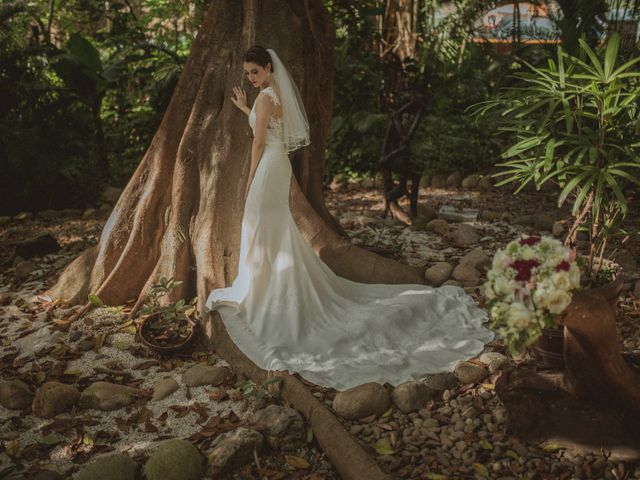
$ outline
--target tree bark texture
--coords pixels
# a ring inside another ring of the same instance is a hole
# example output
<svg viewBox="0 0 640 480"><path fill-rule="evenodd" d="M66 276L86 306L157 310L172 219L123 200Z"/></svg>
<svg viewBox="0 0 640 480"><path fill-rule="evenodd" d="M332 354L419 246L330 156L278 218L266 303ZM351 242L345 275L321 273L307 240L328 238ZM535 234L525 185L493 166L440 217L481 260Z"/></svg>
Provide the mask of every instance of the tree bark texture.
<svg viewBox="0 0 640 480"><path fill-rule="evenodd" d="M630 423L640 427L640 375L623 359L618 330L615 321L615 311L604 297L591 291L587 293L583 292L576 292L564 318L564 353L567 372L574 383L579 394L605 405L613 406L626 414Z"/></svg>
<svg viewBox="0 0 640 480"><path fill-rule="evenodd" d="M201 311L210 290L230 285L237 273L243 205L242 199L250 163L251 133L246 116L237 110L231 101L232 88L243 81L242 55L253 44L274 48L290 71L301 91L310 121L312 145L291 158L295 174L291 184L290 204L296 223L307 240L324 261L339 275L353 280L372 283L425 283L421 271L356 247L339 233L339 224L328 212L323 200L322 184L325 162L324 152L332 114L332 53L334 34L332 21L320 0L215 0L210 6L160 126L149 147L106 222L98 244L88 249L70 264L48 293L54 298L61 298L75 304L85 302L89 293L96 293L107 306L134 301L133 314L147 298L150 287L162 277L172 277L183 282L166 301L197 296Z"/></svg>

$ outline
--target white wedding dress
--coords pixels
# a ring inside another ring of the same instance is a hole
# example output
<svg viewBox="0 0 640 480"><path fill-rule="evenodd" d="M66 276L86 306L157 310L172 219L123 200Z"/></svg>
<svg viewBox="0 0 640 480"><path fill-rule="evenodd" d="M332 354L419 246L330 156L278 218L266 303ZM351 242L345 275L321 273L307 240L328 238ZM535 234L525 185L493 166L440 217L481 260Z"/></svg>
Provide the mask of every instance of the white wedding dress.
<svg viewBox="0 0 640 480"><path fill-rule="evenodd" d="M281 142L282 121L272 117L269 121L265 148L247 196L242 223L238 273L231 286L212 290L206 302L206 309L218 311L232 340L259 367L272 370L289 370L316 384L342 390L367 382L398 384L410 380L418 380L429 374L452 370L458 362L476 356L495 335L481 325L488 317L461 288L452 286L436 288L418 284L369 284L355 282L336 275L316 254L298 230L289 208L289 193L292 170L288 156ZM260 94L269 95L274 104L280 104L275 91L268 86ZM255 104L248 118L253 130L256 122Z"/></svg>

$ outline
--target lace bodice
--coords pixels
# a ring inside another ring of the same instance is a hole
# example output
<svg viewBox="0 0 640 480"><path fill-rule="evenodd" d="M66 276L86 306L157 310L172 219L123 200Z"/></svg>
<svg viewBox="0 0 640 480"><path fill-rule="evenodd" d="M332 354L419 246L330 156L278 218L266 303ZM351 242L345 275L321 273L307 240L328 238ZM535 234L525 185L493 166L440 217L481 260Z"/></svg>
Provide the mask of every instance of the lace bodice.
<svg viewBox="0 0 640 480"><path fill-rule="evenodd" d="M283 122L282 118L277 118L271 115L268 122L265 142L268 144L273 143L283 143ZM272 87L266 87L261 91L259 95L267 95L274 105L280 105L280 100ZM249 123L255 135L256 113L255 109L256 103L255 101L249 115Z"/></svg>

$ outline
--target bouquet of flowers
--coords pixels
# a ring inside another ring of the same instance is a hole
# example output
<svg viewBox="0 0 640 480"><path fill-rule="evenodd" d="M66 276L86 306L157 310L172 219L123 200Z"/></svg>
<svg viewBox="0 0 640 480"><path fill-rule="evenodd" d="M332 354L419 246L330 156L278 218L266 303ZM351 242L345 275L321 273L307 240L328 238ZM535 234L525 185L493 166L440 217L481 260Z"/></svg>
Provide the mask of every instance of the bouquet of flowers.
<svg viewBox="0 0 640 480"><path fill-rule="evenodd" d="M512 241L504 248L496 252L484 286L484 295L489 301L492 326L505 340L506 345L512 354L520 353L537 341L543 328L551 328L561 324L561 315L571 302L573 290L580 286L580 270L576 262L576 253L554 238L531 236Z"/></svg>

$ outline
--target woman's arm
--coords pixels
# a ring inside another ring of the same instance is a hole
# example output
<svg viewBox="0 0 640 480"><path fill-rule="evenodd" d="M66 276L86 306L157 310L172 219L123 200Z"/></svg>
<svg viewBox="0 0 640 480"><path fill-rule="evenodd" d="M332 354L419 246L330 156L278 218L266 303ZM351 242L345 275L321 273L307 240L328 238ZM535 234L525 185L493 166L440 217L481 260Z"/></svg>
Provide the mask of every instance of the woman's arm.
<svg viewBox="0 0 640 480"><path fill-rule="evenodd" d="M236 98L230 97L235 106L239 108L242 111L248 116L252 110L247 107L246 98L246 94L242 88L238 87L234 87L233 90Z"/></svg>
<svg viewBox="0 0 640 480"><path fill-rule="evenodd" d="M248 182L247 183L244 196L245 202L251 184L253 180L259 162L265 147L265 142L268 122L271 114L272 106L270 98L266 95L258 95L256 101L256 117L255 132L251 150L251 164Z"/></svg>

